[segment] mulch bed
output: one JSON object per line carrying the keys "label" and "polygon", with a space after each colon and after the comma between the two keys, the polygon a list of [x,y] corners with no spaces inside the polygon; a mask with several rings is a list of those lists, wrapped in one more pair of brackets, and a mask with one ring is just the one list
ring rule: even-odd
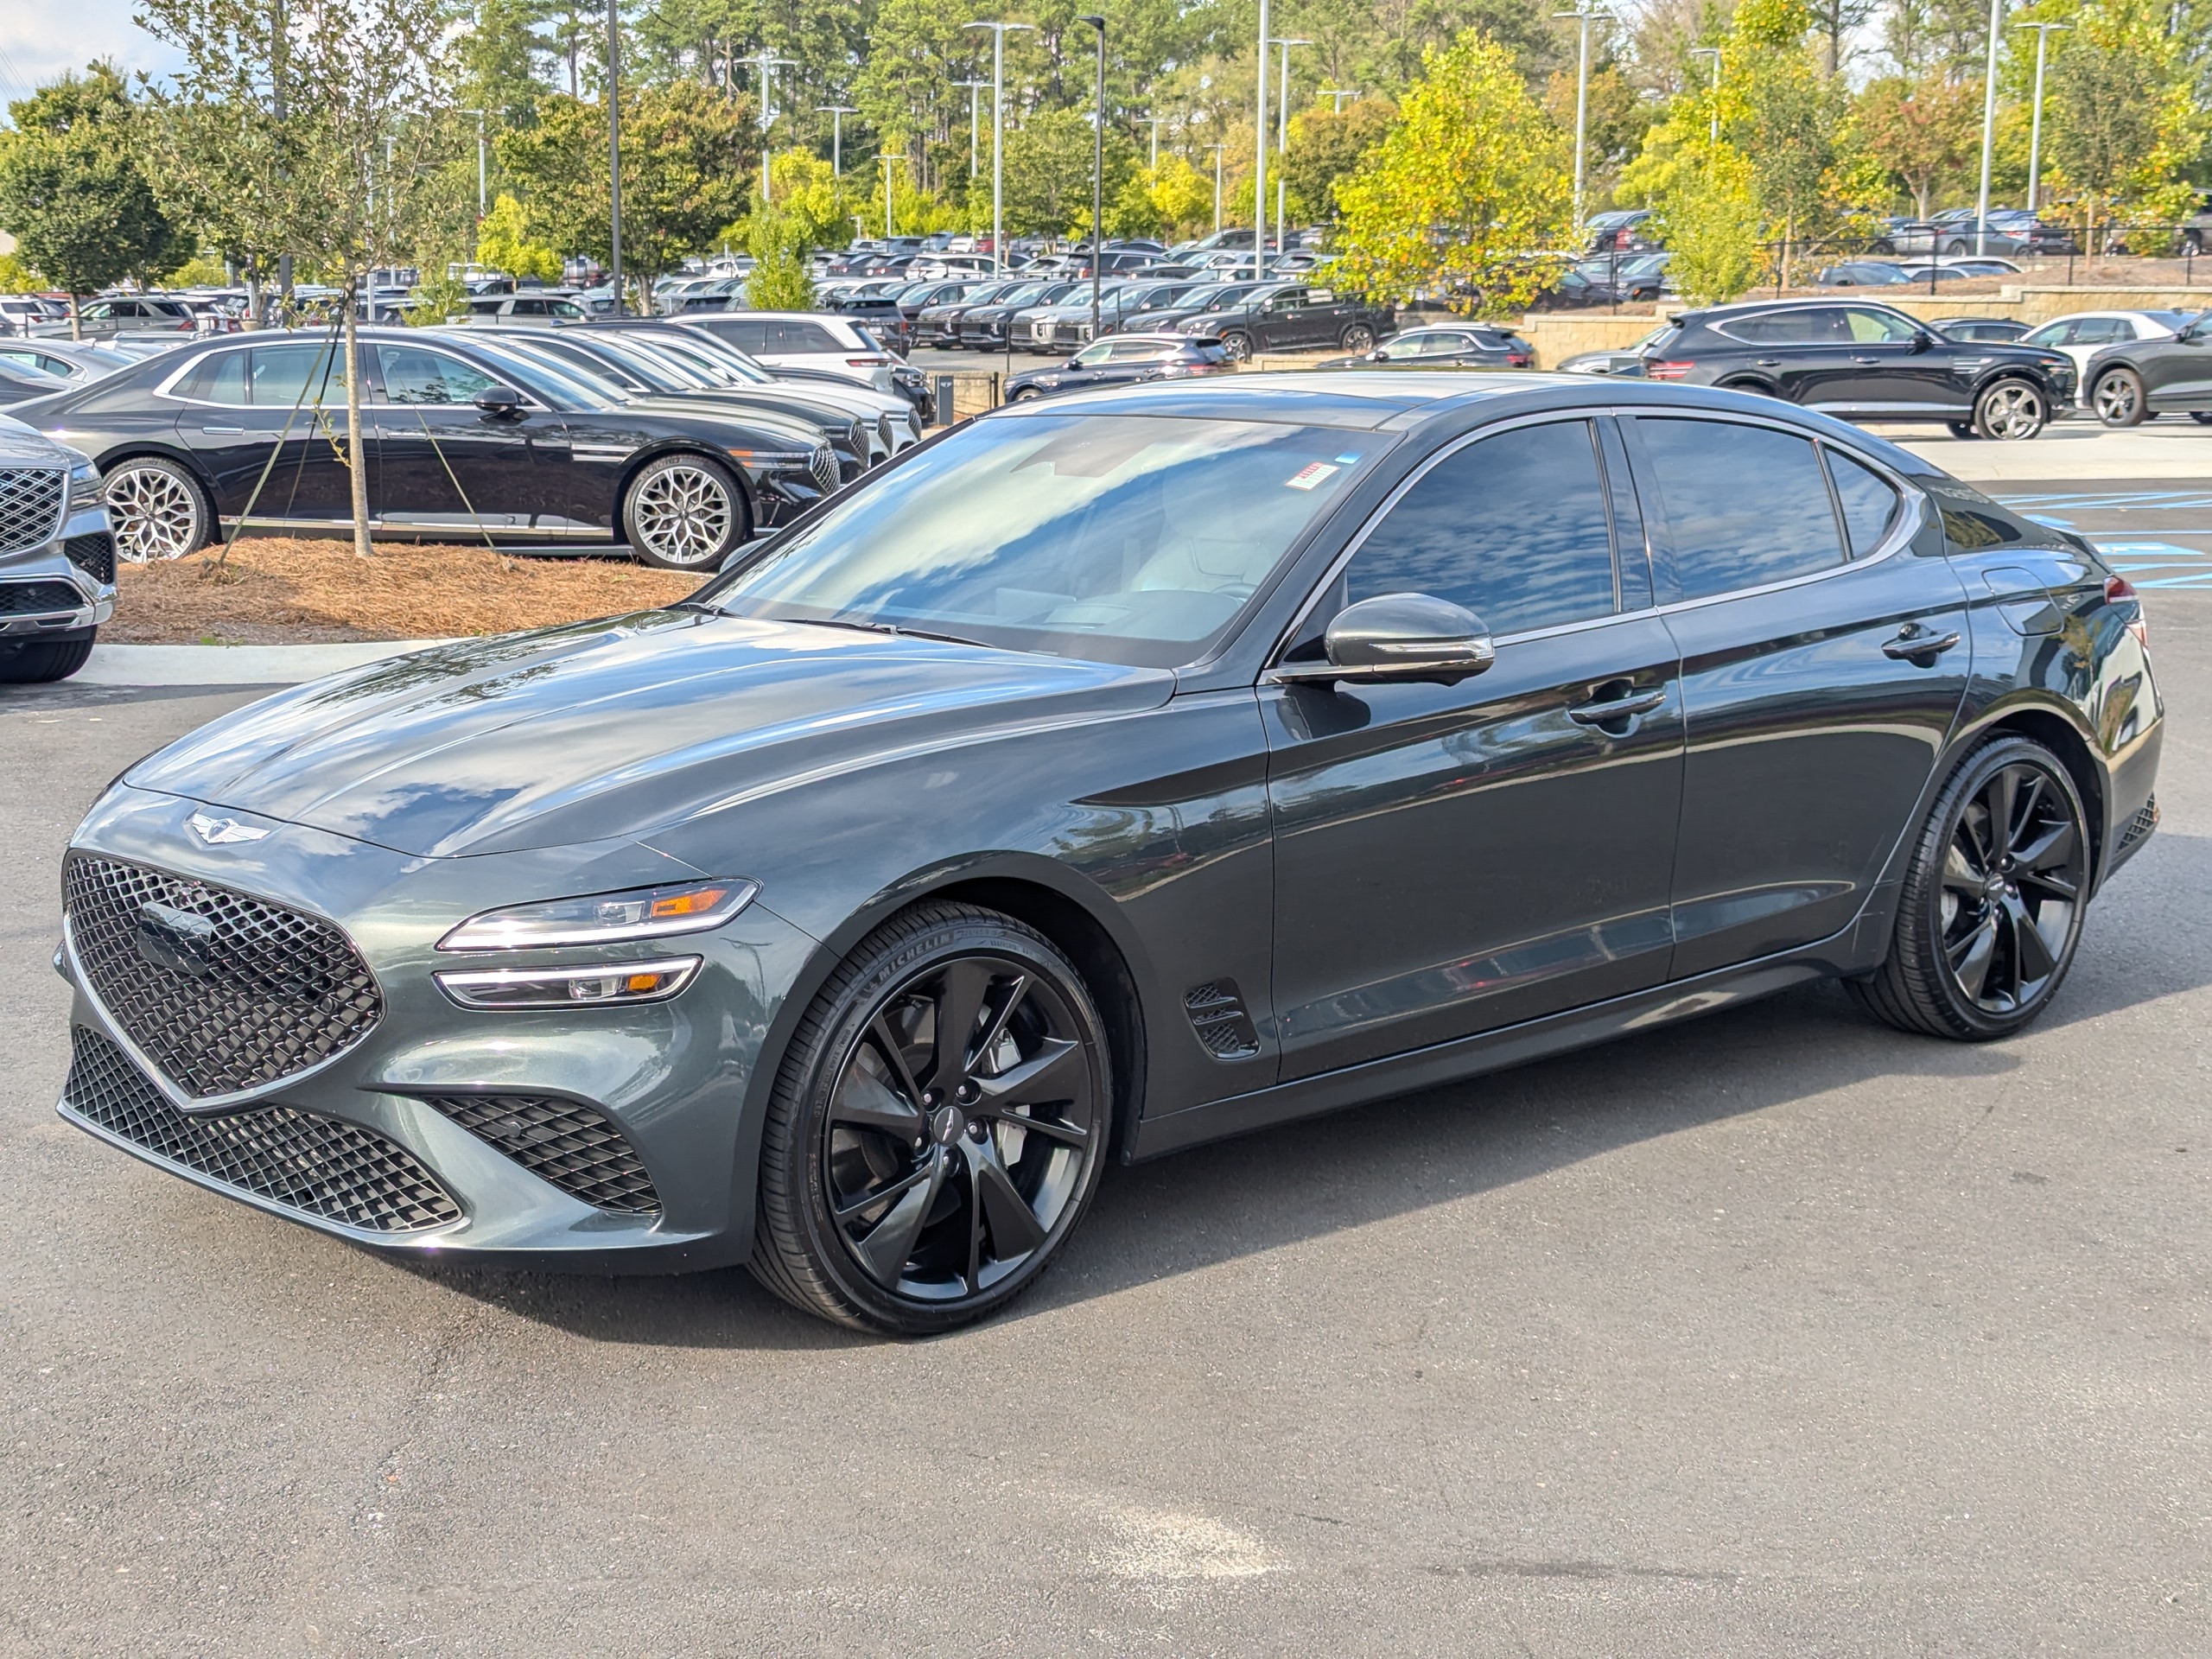
{"label": "mulch bed", "polygon": [[700,583],[697,576],[645,568],[626,558],[516,556],[475,546],[379,543],[369,559],[357,557],[347,541],[248,537],[234,543],[225,558],[219,548],[174,562],[121,567],[116,614],[100,632],[106,642],[156,644],[289,644],[458,637],[505,632],[664,606],[687,597]]}

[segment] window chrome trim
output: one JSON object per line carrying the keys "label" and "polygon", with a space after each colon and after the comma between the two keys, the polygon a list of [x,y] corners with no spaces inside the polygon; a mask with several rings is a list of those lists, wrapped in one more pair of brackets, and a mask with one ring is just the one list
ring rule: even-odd
{"label": "window chrome trim", "polygon": [[[1828,435],[1763,415],[1710,410],[1683,405],[1614,405],[1572,412],[1542,411],[1491,424],[1456,438],[1421,463],[1361,524],[1270,647],[1259,675],[1261,683],[1288,684],[1273,677],[1281,658],[1324,596],[1384,518],[1429,470],[1458,451],[1495,434],[1539,424],[1603,418],[1692,418],[1732,425],[1752,425],[1777,430],[1820,446],[1829,446],[1864,465],[1897,489],[1906,509],[1877,548],[1865,558],[1851,558],[1847,536],[1845,560],[1834,566],[1765,584],[1534,629],[1496,635],[1491,642],[1498,648],[1656,617],[1660,618],[1730,601],[1787,590],[1866,569],[1892,558],[1912,542],[1929,520],[1931,503],[1924,491],[1874,457],[1834,442]],[[1608,524],[1615,544],[1620,538],[1607,501]],[[1822,463],[1823,482],[1833,496],[1834,486]],[[1615,550],[1615,576],[1619,581],[1619,553]],[[1840,536],[1847,528],[1838,517]]]}

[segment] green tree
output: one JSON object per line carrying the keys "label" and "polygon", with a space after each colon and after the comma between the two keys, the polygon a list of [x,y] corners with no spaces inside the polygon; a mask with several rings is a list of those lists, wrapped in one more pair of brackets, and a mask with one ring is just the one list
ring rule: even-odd
{"label": "green tree", "polygon": [[1687,297],[1701,303],[1719,303],[1739,297],[1757,282],[1762,267],[1761,218],[1751,191],[1752,167],[1740,154],[1725,145],[1708,152],[1700,165],[1679,170],[1655,213],[1657,228],[1672,253],[1668,273]]}
{"label": "green tree", "polygon": [[[624,86],[622,106],[622,250],[627,271],[646,283],[690,253],[709,248],[718,230],[736,218],[758,159],[748,106],[691,80],[660,87]],[[611,213],[606,109],[601,105],[554,93],[541,100],[536,125],[501,134],[498,147],[502,166],[521,189],[531,238],[566,253],[611,260]]]}
{"label": "green tree", "polygon": [[141,117],[114,66],[100,62],[82,76],[67,74],[10,106],[15,130],[0,135],[0,226],[15,234],[22,258],[71,296],[73,334],[77,331],[80,298],[129,276],[148,282],[178,265],[194,251],[193,241],[162,209],[138,161],[143,150]]}
{"label": "green tree", "polygon": [[2179,42],[2164,32],[2165,12],[2135,0],[2104,0],[2075,14],[2073,33],[2057,37],[2050,66],[2045,118],[2047,152],[2061,181],[2079,194],[2088,220],[2084,245],[2094,249],[2100,214],[2109,223],[2122,199],[2131,195],[2167,198],[2177,194],[2166,188],[2204,142],[2204,114],[2194,103]]}
{"label": "green tree", "polygon": [[1795,247],[1823,219],[1823,184],[1835,158],[1844,107],[1841,82],[1823,74],[1804,46],[1812,15],[1802,0],[1740,0],[1734,34],[1723,49],[1723,130],[1728,140],[1751,162],[1752,190],[1771,234],[1779,234],[1781,269],[1786,275]]}
{"label": "green tree", "polygon": [[1939,186],[1960,175],[1979,152],[1980,98],[1979,88],[1933,73],[1915,82],[1892,76],[1872,81],[1854,101],[1848,138],[1913,199],[1916,215],[1926,219]]}
{"label": "green tree", "polygon": [[1386,96],[1357,99],[1340,111],[1319,107],[1303,111],[1289,120],[1287,148],[1280,164],[1298,216],[1301,219],[1333,218],[1336,213],[1335,187],[1357,170],[1368,153],[1386,137],[1399,114],[1396,105]]}
{"label": "green tree", "polygon": [[1523,308],[1541,286],[1546,274],[1528,255],[1563,240],[1571,209],[1568,139],[1530,94],[1508,51],[1477,32],[1468,31],[1446,49],[1426,54],[1423,79],[1406,92],[1400,119],[1357,172],[1336,186],[1343,216],[1339,280],[1378,299],[1402,303],[1421,289],[1440,290],[1453,310],[1503,315]]}
{"label": "green tree", "polygon": [[[1039,111],[1006,135],[1002,212],[1007,234],[1059,235],[1090,221],[1092,189],[1093,132],[1088,119],[1078,110],[1061,109]],[[1109,197],[1119,195],[1119,178],[1109,170],[1108,182]]]}
{"label": "green tree", "polygon": [[512,195],[503,194],[497,198],[480,226],[475,253],[476,261],[487,268],[518,277],[531,276],[550,282],[560,277],[562,266],[559,256],[550,248],[528,239],[526,212],[520,202]]}

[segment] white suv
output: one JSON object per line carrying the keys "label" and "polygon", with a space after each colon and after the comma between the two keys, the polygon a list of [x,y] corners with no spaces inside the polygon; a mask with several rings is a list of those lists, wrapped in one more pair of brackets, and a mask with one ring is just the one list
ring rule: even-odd
{"label": "white suv", "polygon": [[827,371],[889,395],[898,392],[893,372],[897,361],[862,326],[845,318],[810,313],[747,311],[689,314],[683,320],[692,326],[703,327],[771,369],[789,368]]}

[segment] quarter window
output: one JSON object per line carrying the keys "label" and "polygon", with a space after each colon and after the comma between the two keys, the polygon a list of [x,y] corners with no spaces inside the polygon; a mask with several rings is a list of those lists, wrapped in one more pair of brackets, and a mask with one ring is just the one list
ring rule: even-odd
{"label": "quarter window", "polygon": [[1643,417],[1637,423],[1655,474],[1684,598],[1698,598],[1795,578],[1840,565],[1846,559],[1835,514],[1811,441],[1771,429],[1719,422]]}
{"label": "quarter window", "polygon": [[1351,560],[1346,572],[1345,603],[1390,593],[1421,593],[1452,601],[1473,612],[1493,633],[1510,633],[1611,614],[1617,608],[1615,573],[1604,489],[1588,423],[1576,420],[1515,429],[1471,444],[1438,463],[1389,511]]}
{"label": "quarter window", "polygon": [[1823,448],[1842,510],[1853,558],[1865,558],[1878,546],[1898,510],[1901,498],[1893,486],[1870,468],[1835,449]]}
{"label": "quarter window", "polygon": [[243,349],[213,353],[202,359],[175,388],[175,395],[186,399],[222,406],[244,407],[249,404],[246,368],[249,353]]}

